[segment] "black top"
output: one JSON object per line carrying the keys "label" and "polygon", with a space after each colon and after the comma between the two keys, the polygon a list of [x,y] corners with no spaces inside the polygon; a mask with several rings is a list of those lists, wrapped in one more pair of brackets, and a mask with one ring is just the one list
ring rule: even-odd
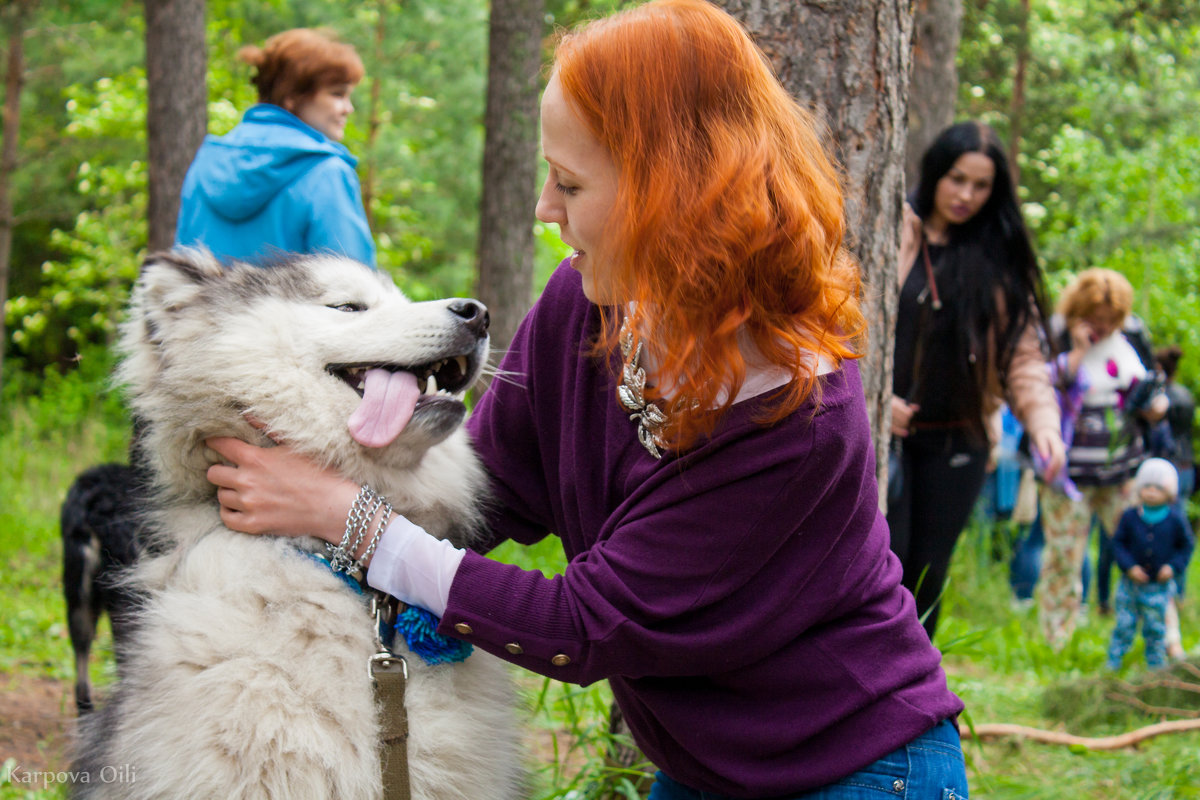
{"label": "black top", "polygon": [[[939,245],[929,245],[929,254],[942,306],[940,310],[933,310],[923,259],[919,254],[900,291],[895,334],[893,394],[921,407],[912,419],[915,424],[972,423],[981,417],[981,409],[973,407],[968,388],[974,379],[971,372],[972,354],[963,352],[957,332],[961,317],[956,288],[938,266],[946,247]],[[919,333],[924,342],[917,365]],[[913,374],[919,366],[920,376]]]}

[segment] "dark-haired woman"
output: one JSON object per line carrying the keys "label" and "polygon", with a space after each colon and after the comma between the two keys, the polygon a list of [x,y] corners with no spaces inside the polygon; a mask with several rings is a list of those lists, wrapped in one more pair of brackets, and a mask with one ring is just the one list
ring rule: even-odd
{"label": "dark-haired woman", "polygon": [[890,502],[887,516],[893,549],[902,561],[905,586],[912,590],[931,640],[936,630],[940,598],[954,548],[984,482],[989,454],[989,418],[1006,399],[1031,439],[1035,459],[1051,479],[1062,467],[1065,457],[1057,402],[1046,367],[1042,279],[1016,199],[1003,144],[991,128],[976,122],[964,122],[944,130],[923,156],[918,186],[906,206],[899,264],[900,295],[896,330],[891,434],[902,442],[902,478],[900,495]]}
{"label": "dark-haired woman", "polygon": [[190,167],[184,183],[176,235],[176,245],[204,245],[220,259],[263,263],[283,253],[333,252],[375,266],[375,248],[363,206],[355,159],[341,142],[352,107],[351,92],[365,72],[355,49],[324,31],[300,28],[273,35],[262,48],[250,45],[239,51],[239,58],[254,67],[259,100],[227,136],[207,136]]}

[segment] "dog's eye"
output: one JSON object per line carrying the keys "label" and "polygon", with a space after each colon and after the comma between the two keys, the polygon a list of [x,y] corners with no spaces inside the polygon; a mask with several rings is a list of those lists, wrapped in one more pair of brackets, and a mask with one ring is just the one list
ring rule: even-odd
{"label": "dog's eye", "polygon": [[333,305],[329,305],[326,307],[343,312],[360,312],[366,310],[366,306],[361,304],[350,302]]}

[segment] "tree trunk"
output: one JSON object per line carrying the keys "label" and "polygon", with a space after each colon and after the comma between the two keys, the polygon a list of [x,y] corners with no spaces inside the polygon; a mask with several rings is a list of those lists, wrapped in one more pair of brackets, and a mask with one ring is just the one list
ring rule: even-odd
{"label": "tree trunk", "polygon": [[1020,173],[1019,158],[1024,121],[1027,65],[1030,57],[1030,38],[1029,27],[1031,12],[1030,0],[1021,0],[1021,13],[1018,23],[1019,28],[1012,96],[1009,117],[1010,124],[1009,135],[1009,162],[1013,187],[1020,187]]}
{"label": "tree trunk", "polygon": [[9,8],[8,22],[10,26],[8,34],[2,131],[3,139],[0,145],[0,386],[3,385],[4,352],[7,341],[6,321],[4,311],[8,291],[14,222],[14,213],[11,192],[12,179],[16,170],[20,119],[20,98],[24,82],[24,42],[25,24],[33,5],[33,0],[20,0]]}
{"label": "tree trunk", "polygon": [[[375,192],[377,155],[374,151],[382,125],[382,75],[374,75],[370,83],[366,152],[367,159],[364,179],[362,183],[362,191],[364,207],[372,233],[377,232],[378,226],[373,215],[372,208]],[[376,65],[385,63],[385,46],[387,39],[387,25],[388,13],[391,3],[387,0],[380,0],[374,34],[374,52]]]}
{"label": "tree trunk", "polygon": [[960,39],[963,10],[962,0],[917,0],[914,22],[910,89],[908,95],[908,137],[906,149],[906,175],[908,188],[914,187],[918,177],[921,156],[940,132],[954,122],[958,87],[956,59]]}
{"label": "tree trunk", "polygon": [[518,324],[533,302],[533,214],[537,190],[538,97],[540,88],[541,45],[545,11],[545,0],[493,0],[489,26],[489,60],[478,253],[478,298],[490,308],[492,349],[499,354],[508,348]]}
{"label": "tree trunk", "polygon": [[146,27],[146,67],[148,91],[147,122],[149,198],[148,207],[148,247],[152,252],[173,246],[182,185],[187,170],[205,135],[207,123],[205,0],[144,0]]}
{"label": "tree trunk", "polygon": [[897,297],[896,266],[903,193],[908,78],[910,73],[913,20],[910,3],[900,0],[718,0],[719,4],[742,21],[771,60],[783,84],[803,103],[814,108],[826,123],[831,142],[844,169],[849,247],[861,265],[864,287],[862,299],[870,333],[869,349],[860,363],[876,451],[881,507],[886,496],[886,453],[889,439],[893,338]]}

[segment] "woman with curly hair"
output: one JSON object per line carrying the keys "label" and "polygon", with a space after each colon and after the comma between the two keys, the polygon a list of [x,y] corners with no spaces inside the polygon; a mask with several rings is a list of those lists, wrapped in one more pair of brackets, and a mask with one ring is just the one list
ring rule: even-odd
{"label": "woman with curly hair", "polygon": [[1017,202],[1003,145],[992,129],[978,122],[963,122],[944,130],[923,156],[918,186],[906,208],[899,263],[900,292],[896,326],[891,433],[901,452],[901,489],[889,499],[887,516],[893,548],[903,563],[904,583],[916,596],[917,607],[931,640],[937,627],[940,598],[954,549],[984,483],[989,457],[988,421],[1006,400],[1027,433],[1043,473],[1052,479],[1066,460],[1057,401],[1048,376],[1042,278]]}
{"label": "woman with curly hair", "polygon": [[1053,649],[1062,650],[1073,635],[1081,608],[1082,588],[1080,573],[1094,519],[1099,521],[1103,535],[1098,593],[1105,604],[1112,559],[1104,557],[1122,514],[1134,499],[1133,478],[1147,454],[1142,422],[1157,423],[1167,411],[1168,400],[1123,329],[1134,305],[1134,289],[1126,277],[1110,268],[1089,268],[1078,273],[1064,289],[1058,303],[1057,321],[1063,326],[1053,372],[1062,398],[1069,443],[1064,481],[1043,485],[1039,493],[1045,544],[1038,602],[1040,626]]}
{"label": "woman with curly hair", "polygon": [[355,158],[342,143],[348,118],[353,111],[351,92],[364,76],[364,67],[354,48],[323,29],[296,28],[271,36],[262,47],[249,45],[239,50],[238,58],[256,69],[253,78],[259,102],[247,110],[240,123],[225,136],[208,136],[196,154],[183,184],[175,244],[185,246],[204,245],[220,259],[266,264],[283,253],[334,252],[375,267],[376,252],[362,200]]}
{"label": "woman with curly hair", "polygon": [[[962,709],[918,620],[879,511],[874,458],[858,367],[864,330],[858,270],[843,248],[843,202],[836,171],[810,115],[789,98],[744,30],[728,14],[701,0],[656,0],[562,36],[542,102],[542,147],[550,170],[535,211],[572,249],[525,320],[468,426],[491,481],[494,503],[482,552],[508,539],[528,545],[556,533],[570,564],[553,579],[449,546],[402,519],[389,525],[367,570],[370,584],[442,617],[439,629],[537,673],[582,685],[606,678],[638,744],[659,770],[651,798],[701,798],[858,797],[864,785],[913,797],[967,796],[966,775],[954,718]],[[262,451],[226,438],[211,442],[233,465],[211,468],[227,525],[252,533],[314,533],[336,542],[359,487],[301,461],[286,446]]]}

